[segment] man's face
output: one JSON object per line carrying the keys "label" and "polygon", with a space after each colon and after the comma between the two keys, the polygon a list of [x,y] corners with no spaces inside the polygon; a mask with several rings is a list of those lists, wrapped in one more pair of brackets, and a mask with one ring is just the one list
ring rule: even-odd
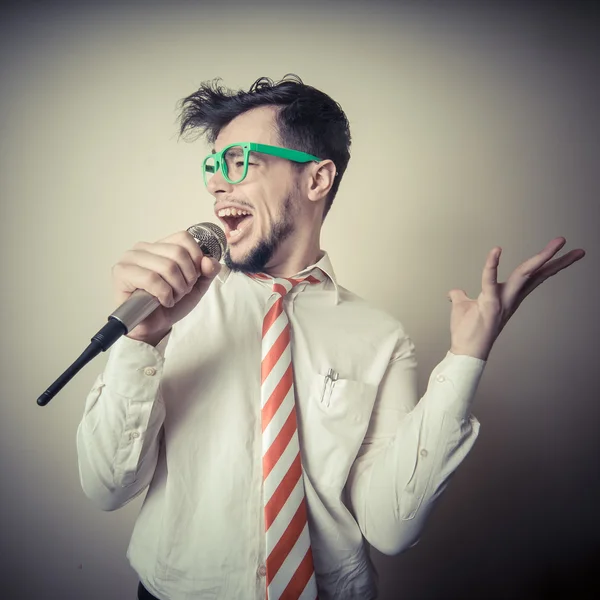
{"label": "man's face", "polygon": [[[276,259],[282,244],[296,229],[294,217],[298,214],[298,201],[297,172],[290,162],[282,158],[256,153],[250,153],[247,177],[238,184],[229,184],[219,170],[208,182],[208,190],[215,198],[215,212],[224,227],[228,243],[224,262],[231,270],[250,272],[261,272]],[[218,152],[231,143],[240,142],[253,142],[280,146],[275,119],[276,110],[272,107],[260,107],[240,115],[223,128],[215,142],[215,151]]]}

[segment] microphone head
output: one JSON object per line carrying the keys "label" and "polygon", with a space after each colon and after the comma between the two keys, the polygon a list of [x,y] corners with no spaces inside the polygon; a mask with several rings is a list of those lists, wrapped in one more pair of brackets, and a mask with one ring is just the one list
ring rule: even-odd
{"label": "microphone head", "polygon": [[218,226],[210,222],[204,222],[191,226],[186,230],[192,235],[204,254],[217,260],[220,261],[225,251],[227,244],[226,237],[222,229]]}

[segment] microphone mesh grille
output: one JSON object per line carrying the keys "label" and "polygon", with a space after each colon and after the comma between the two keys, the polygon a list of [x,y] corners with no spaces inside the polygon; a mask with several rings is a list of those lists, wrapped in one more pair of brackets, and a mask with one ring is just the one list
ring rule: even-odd
{"label": "microphone mesh grille", "polygon": [[227,243],[225,235],[222,229],[218,226],[209,222],[205,222],[191,226],[187,230],[194,238],[200,247],[203,253],[208,256],[220,261],[225,251]]}

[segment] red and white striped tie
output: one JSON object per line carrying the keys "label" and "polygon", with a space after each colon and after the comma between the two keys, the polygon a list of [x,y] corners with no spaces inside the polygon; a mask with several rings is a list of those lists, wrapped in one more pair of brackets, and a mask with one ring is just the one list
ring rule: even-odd
{"label": "red and white striped tie", "polygon": [[299,278],[274,278],[261,273],[250,277],[273,283],[272,294],[267,304],[262,333],[261,398],[264,498],[264,509],[266,536],[266,600],[316,600],[317,591],[307,518],[307,513],[297,427],[290,341],[290,324],[283,307],[283,297],[297,284],[305,282],[313,284],[319,283],[324,275],[319,269],[314,269],[309,275]]}

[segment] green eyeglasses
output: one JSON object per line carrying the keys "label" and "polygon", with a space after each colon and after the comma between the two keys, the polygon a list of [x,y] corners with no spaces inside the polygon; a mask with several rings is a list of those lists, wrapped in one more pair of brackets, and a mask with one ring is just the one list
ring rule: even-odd
{"label": "green eyeglasses", "polygon": [[226,181],[233,185],[239,183],[247,176],[249,164],[253,164],[249,152],[256,152],[273,156],[300,163],[314,162],[321,162],[320,158],[300,151],[276,146],[247,142],[243,143],[235,143],[227,146],[220,152],[208,155],[204,160],[202,165],[204,181],[206,186],[213,175],[220,169]]}

